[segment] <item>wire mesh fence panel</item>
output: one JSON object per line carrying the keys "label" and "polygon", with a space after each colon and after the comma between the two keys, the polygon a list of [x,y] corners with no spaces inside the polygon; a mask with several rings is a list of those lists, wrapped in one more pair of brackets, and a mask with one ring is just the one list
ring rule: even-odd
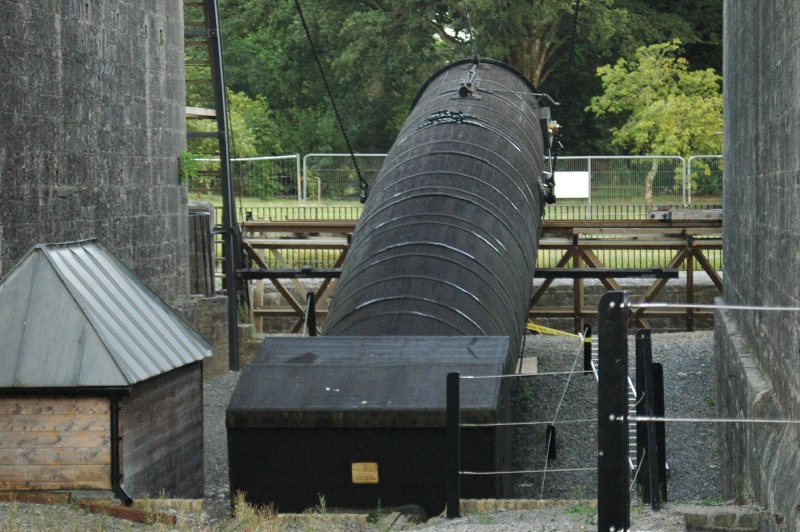
{"label": "wire mesh fence panel", "polygon": [[[651,209],[660,208],[718,209],[722,207],[722,179],[723,161],[721,155],[699,155],[686,160],[676,156],[588,156],[559,158],[556,174],[556,204],[547,206],[544,217],[553,220],[621,220],[646,219]],[[233,160],[238,220],[323,220],[330,219],[357,220],[363,210],[358,202],[361,187],[349,153],[304,155],[300,172],[299,156],[262,157]],[[597,256],[607,267],[628,268],[645,268],[667,264],[673,254],[662,250],[637,250],[598,250]],[[218,160],[202,158],[200,170],[190,184],[190,192],[219,194]],[[287,249],[285,255],[293,266],[329,267],[333,260],[327,251],[293,252]],[[375,182],[386,154],[356,154],[362,176],[371,185]],[[537,260],[537,267],[553,267],[563,255],[563,249],[540,249]],[[722,268],[722,250],[707,250],[707,258],[717,270]],[[216,219],[219,224],[221,208],[216,207]],[[286,204],[286,200],[299,201],[294,205]]]}
{"label": "wire mesh fence panel", "polygon": [[[361,189],[357,173],[350,154],[317,154],[304,155],[303,162],[304,197],[306,201],[318,202],[327,201],[359,201]],[[356,160],[360,171],[363,178],[370,187],[374,184],[387,154],[355,154]]]}
{"label": "wire mesh fence panel", "polygon": [[[243,206],[277,200],[294,200],[299,204],[302,197],[302,191],[300,177],[300,155],[284,155],[231,159],[231,170],[236,200],[239,206]],[[195,160],[199,165],[199,170],[189,184],[189,193],[215,195],[220,194],[219,169],[219,159],[204,158]]]}
{"label": "wire mesh fence panel", "polygon": [[558,159],[558,169],[555,174],[557,204],[549,207],[547,215],[553,219],[632,219],[645,218],[650,209],[662,206],[681,207],[686,203],[685,162],[683,158],[675,156],[591,156],[587,157],[562,157]]}
{"label": "wire mesh fence panel", "polygon": [[[361,214],[362,209],[360,205],[353,205],[301,206],[295,206],[237,205],[237,219],[240,223],[245,221],[258,220],[282,221],[293,220],[358,220]],[[216,207],[217,220],[221,220],[222,207]]]}
{"label": "wire mesh fence panel", "polygon": [[701,155],[690,157],[687,162],[687,204],[704,208],[722,208],[723,186],[723,160],[722,155]]}
{"label": "wire mesh fence panel", "polygon": [[249,204],[259,204],[264,201],[277,200],[294,200],[299,204],[302,197],[299,163],[300,159],[299,155],[246,158],[232,159],[232,172],[234,180],[234,188],[238,202],[243,207]]}

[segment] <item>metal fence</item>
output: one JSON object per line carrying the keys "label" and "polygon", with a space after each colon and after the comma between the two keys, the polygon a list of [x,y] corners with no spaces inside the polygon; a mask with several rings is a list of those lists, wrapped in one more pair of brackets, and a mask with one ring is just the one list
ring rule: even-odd
{"label": "metal fence", "polygon": [[[319,202],[326,200],[340,201],[359,200],[360,189],[358,176],[350,154],[330,154],[314,153],[303,156],[303,169],[304,199]],[[359,169],[364,180],[371,186],[375,181],[387,154],[355,154]]]}
{"label": "metal fence", "polygon": [[[277,200],[292,200],[302,204],[304,198],[299,155],[285,155],[281,156],[268,156],[231,159],[231,171],[236,198],[238,203],[243,206]],[[219,158],[201,158],[195,160],[201,164],[196,176],[189,185],[189,192],[203,194],[219,194],[221,189],[219,182]]]}
{"label": "metal fence", "polygon": [[[687,159],[677,156],[560,156],[555,174],[557,203],[547,209],[547,217],[554,219],[618,219],[643,217],[652,209],[666,206],[674,208],[722,208],[722,155],[698,155]],[[232,171],[236,196],[240,205],[256,207],[265,201],[280,200],[295,200],[300,205],[358,201],[360,190],[358,177],[351,155],[342,153],[312,153],[302,157],[302,172],[299,155],[244,158],[232,159]],[[218,159],[197,159],[203,167],[190,185],[190,192],[219,194]],[[355,154],[362,176],[369,185],[374,184],[387,154]]]}
{"label": "metal fence", "polygon": [[666,206],[677,208],[688,207],[686,180],[686,160],[677,156],[588,156],[574,157],[559,157],[555,174],[557,203],[549,209],[549,217],[556,219],[633,219],[645,216],[650,209]]}
{"label": "metal fence", "polygon": [[702,204],[710,208],[722,208],[723,188],[723,155],[699,155],[690,157],[687,162],[686,180],[688,199],[687,204]]}

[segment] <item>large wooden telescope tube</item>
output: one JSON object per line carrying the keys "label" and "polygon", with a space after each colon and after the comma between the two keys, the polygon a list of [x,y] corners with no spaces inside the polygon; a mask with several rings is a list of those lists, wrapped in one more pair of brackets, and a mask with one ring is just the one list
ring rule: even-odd
{"label": "large wooden telescope tube", "polygon": [[343,336],[510,336],[509,352],[516,361],[528,314],[544,201],[542,181],[544,162],[542,120],[546,120],[535,87],[515,69],[492,60],[467,60],[452,64],[433,75],[421,89],[407,119],[371,191],[355,233],[335,296],[324,327],[324,334]]}

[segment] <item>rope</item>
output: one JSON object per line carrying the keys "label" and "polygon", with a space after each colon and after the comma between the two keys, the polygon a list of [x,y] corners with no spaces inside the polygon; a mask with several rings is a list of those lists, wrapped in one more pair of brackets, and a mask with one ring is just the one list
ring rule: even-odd
{"label": "rope", "polygon": [[295,4],[320,73],[338,123],[356,171],[359,180],[360,194],[360,201],[364,203],[369,193],[369,185],[364,179],[361,172],[345,126],[342,120],[331,89],[328,82],[317,50],[315,46],[299,0],[295,0]]}
{"label": "rope", "polygon": [[527,329],[531,331],[538,332],[542,334],[565,336],[575,338],[579,338],[584,343],[591,343],[591,337],[585,337],[581,334],[570,333],[555,329],[550,328],[532,323],[527,323]]}
{"label": "rope", "polygon": [[638,477],[639,473],[647,455],[646,454],[646,449],[643,449],[641,460],[639,460],[636,470],[629,487],[629,491],[632,491],[637,482]]}
{"label": "rope", "polygon": [[[545,455],[545,462],[540,493],[540,499],[543,498],[543,494],[545,485],[549,453],[550,449],[551,439],[548,439],[547,451]],[[571,381],[572,374],[568,378],[560,400],[557,407],[553,420],[553,424],[555,424],[568,388]],[[573,373],[578,360],[582,352],[582,346],[578,351],[574,359],[571,371]]]}
{"label": "rope", "polygon": [[556,424],[563,425],[568,424],[591,423],[597,423],[597,419],[580,419],[576,420],[554,421],[515,422],[500,423],[488,424],[474,424],[464,423],[460,424],[460,427],[483,427],[506,426],[532,426]]}
{"label": "rope", "polygon": [[469,379],[473,380],[490,379],[518,378],[523,377],[555,376],[578,374],[582,375],[586,373],[582,370],[578,371],[571,371],[553,372],[537,373],[515,374],[492,375],[484,376],[461,376],[460,379]]}
{"label": "rope", "polygon": [[[800,420],[763,419],[720,418],[676,418],[652,416],[643,416],[633,415],[628,417],[628,420],[634,422],[663,422],[686,423],[733,423],[756,424],[791,424],[793,425],[800,424]],[[622,420],[624,416],[617,416],[611,415],[611,421]]]}
{"label": "rope", "polygon": [[568,80],[571,73],[572,62],[573,56],[573,51],[576,38],[576,34],[580,4],[580,0],[576,0],[575,4],[573,22],[571,34],[570,45],[568,53],[567,73],[566,76]]}
{"label": "rope", "polygon": [[474,29],[471,23],[468,6],[466,0],[462,0],[462,2],[466,18],[469,31],[470,38],[470,42],[473,54],[474,61],[477,62],[479,57],[477,51],[474,35]]}
{"label": "rope", "polygon": [[800,312],[800,307],[772,307],[752,305],[722,305],[704,304],[674,303],[645,302],[641,303],[632,303],[628,305],[633,308],[677,308],[700,309],[740,310],[744,310],[757,311],[757,310],[785,312]]}
{"label": "rope", "polygon": [[[533,474],[546,473],[546,470],[520,470],[516,471],[498,471],[486,472],[464,471],[458,472],[463,475],[487,475],[510,474]],[[592,467],[590,468],[574,468],[550,469],[549,472],[574,472],[597,471],[597,467]]]}

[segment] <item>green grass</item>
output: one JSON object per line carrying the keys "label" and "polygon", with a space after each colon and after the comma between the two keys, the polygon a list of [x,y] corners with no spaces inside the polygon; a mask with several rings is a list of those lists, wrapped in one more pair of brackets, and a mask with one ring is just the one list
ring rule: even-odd
{"label": "green grass", "polygon": [[587,503],[582,502],[577,502],[566,507],[565,513],[575,516],[577,520],[581,520],[586,524],[592,524],[597,514],[597,507]]}

